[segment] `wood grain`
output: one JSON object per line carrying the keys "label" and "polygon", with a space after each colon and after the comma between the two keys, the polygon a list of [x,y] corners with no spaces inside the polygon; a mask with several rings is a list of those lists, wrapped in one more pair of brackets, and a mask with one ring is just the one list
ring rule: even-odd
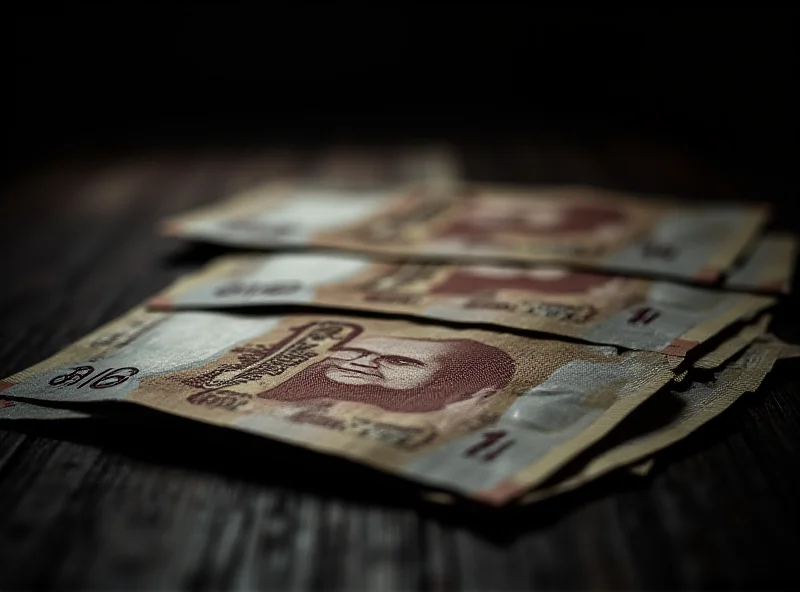
{"label": "wood grain", "polygon": [[[0,589],[46,589],[491,590],[592,588],[667,589],[791,587],[800,583],[797,566],[800,487],[800,415],[798,361],[781,361],[760,390],[661,456],[651,478],[612,475],[574,493],[522,510],[490,512],[470,507],[441,507],[422,501],[413,485],[345,462],[275,443],[119,405],[97,407],[100,418],[45,422],[21,421],[0,423]],[[219,251],[208,247],[190,247],[156,236],[155,224],[162,216],[214,199],[259,177],[258,157],[214,150],[182,154],[152,153],[121,160],[67,162],[41,170],[7,187],[0,215],[2,265],[0,374],[6,376],[40,360],[135,305]],[[649,160],[643,148],[622,141],[584,146],[464,148],[461,153],[472,177],[480,180],[593,182],[631,188],[730,197],[734,183],[706,168],[701,175],[667,149]],[[792,299],[778,313],[778,328],[785,337],[797,336],[798,326]],[[626,173],[626,150],[651,166]]]}

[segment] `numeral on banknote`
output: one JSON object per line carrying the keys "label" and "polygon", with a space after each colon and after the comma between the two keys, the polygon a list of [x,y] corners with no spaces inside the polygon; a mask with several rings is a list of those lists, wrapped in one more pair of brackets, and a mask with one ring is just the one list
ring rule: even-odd
{"label": "numeral on banknote", "polygon": [[475,457],[483,461],[488,462],[493,460],[515,443],[515,440],[508,438],[508,432],[504,430],[493,430],[482,433],[483,440],[466,450],[465,457]]}
{"label": "numeral on banknote", "polygon": [[643,307],[636,310],[628,320],[628,324],[639,325],[647,325],[659,317],[661,313],[650,307]]}
{"label": "numeral on banknote", "polygon": [[677,250],[674,245],[673,245],[651,241],[647,241],[642,246],[643,255],[648,258],[667,259],[667,260],[674,259],[677,254]]}
{"label": "numeral on banknote", "polygon": [[75,386],[76,390],[88,385],[92,389],[102,389],[116,386],[125,382],[131,377],[139,373],[139,369],[134,367],[109,368],[94,376],[95,368],[89,365],[73,367],[71,372],[61,375],[55,377],[48,382],[52,386]]}

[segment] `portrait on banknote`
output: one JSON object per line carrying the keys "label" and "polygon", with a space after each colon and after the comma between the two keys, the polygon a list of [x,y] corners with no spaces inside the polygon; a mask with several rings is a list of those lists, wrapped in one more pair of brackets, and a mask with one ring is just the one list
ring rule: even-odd
{"label": "portrait on banknote", "polygon": [[272,389],[259,393],[259,397],[296,403],[311,400],[351,401],[372,405],[391,412],[420,413],[443,410],[450,404],[490,395],[507,385],[514,372],[515,363],[503,350],[469,339],[436,340],[375,335],[367,335],[356,339],[332,351],[328,357],[308,367],[288,381]]}
{"label": "portrait on banknote", "polygon": [[387,440],[387,432],[396,432],[396,444],[406,443],[410,435],[427,434],[425,441],[484,425],[497,416],[491,399],[510,384],[517,370],[514,358],[500,348],[469,338],[439,338],[397,334],[373,329],[370,323],[319,320],[285,327],[289,334],[273,344],[249,343],[235,347],[215,361],[202,367],[145,380],[145,384],[164,392],[178,386],[183,393],[191,386],[191,394],[180,397],[190,404],[210,410],[275,415],[287,420]]}

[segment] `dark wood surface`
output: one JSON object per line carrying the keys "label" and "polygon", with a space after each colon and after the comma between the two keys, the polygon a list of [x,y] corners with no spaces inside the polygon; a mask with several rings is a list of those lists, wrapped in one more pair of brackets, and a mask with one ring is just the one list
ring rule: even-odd
{"label": "dark wood surface", "polygon": [[[659,456],[654,473],[646,479],[614,474],[576,492],[517,512],[494,512],[431,505],[420,500],[411,485],[346,463],[255,438],[140,411],[127,418],[0,422],[0,589],[40,589],[503,590],[589,588],[792,588],[800,583],[797,556],[800,521],[800,399],[797,361],[781,361],[758,392],[745,397],[708,426]],[[0,217],[2,339],[0,343],[0,375],[6,376],[39,361],[130,308],[218,252],[157,237],[154,226],[161,217],[216,198],[259,177],[258,157],[233,151],[195,151],[187,153],[155,152],[124,158],[63,161],[36,169],[5,186]],[[770,183],[745,185],[682,152],[620,138],[591,145],[466,147],[460,152],[471,178],[513,181],[577,181],[716,198],[770,198]],[[791,299],[777,313],[776,329],[785,339],[798,337]],[[787,204],[779,204],[779,224],[792,225],[786,213]]]}

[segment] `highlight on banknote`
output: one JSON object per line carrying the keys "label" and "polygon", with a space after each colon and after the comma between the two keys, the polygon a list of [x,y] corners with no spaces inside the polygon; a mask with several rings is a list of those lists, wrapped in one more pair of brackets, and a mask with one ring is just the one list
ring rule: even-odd
{"label": "highlight on banknote", "polygon": [[430,259],[503,261],[510,262],[551,262],[651,276],[656,275],[710,284],[721,279],[756,237],[769,216],[767,207],[759,205],[709,204],[643,197],[589,187],[507,187],[495,185],[466,185],[448,188],[435,188],[423,185],[369,192],[326,191],[289,184],[272,184],[238,195],[226,201],[166,221],[162,227],[164,233],[189,239],[247,248],[321,248],[355,252]]}

